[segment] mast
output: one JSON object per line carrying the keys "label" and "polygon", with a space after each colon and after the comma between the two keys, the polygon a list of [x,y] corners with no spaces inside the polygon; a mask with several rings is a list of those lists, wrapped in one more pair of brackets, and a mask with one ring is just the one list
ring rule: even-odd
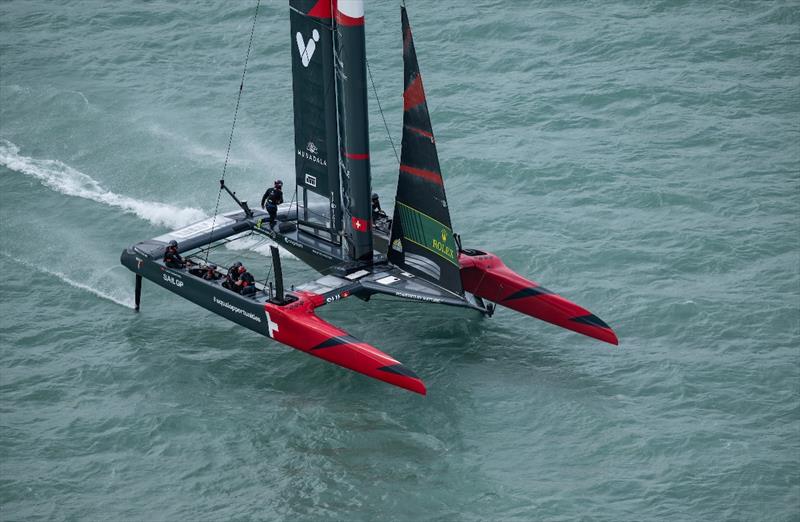
{"label": "mast", "polygon": [[373,255],[371,220],[371,185],[369,151],[369,140],[364,19],[364,0],[333,0],[335,15],[336,70],[337,75],[341,173],[344,228],[349,259],[371,262]]}

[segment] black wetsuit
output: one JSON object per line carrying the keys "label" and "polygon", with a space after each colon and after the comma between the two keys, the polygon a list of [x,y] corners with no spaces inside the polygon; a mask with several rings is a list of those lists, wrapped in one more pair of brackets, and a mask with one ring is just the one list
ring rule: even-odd
{"label": "black wetsuit", "polygon": [[271,187],[263,194],[261,202],[261,207],[265,209],[269,214],[269,223],[272,228],[276,221],[277,210],[277,206],[283,203],[283,194],[281,188]]}
{"label": "black wetsuit", "polygon": [[181,256],[177,253],[177,249],[168,247],[165,253],[163,261],[166,266],[170,268],[185,268],[185,262]]}
{"label": "black wetsuit", "polygon": [[235,284],[239,277],[238,266],[231,266],[228,270],[226,278],[222,285],[224,287],[237,292],[239,287]]}
{"label": "black wetsuit", "polygon": [[208,280],[218,280],[221,276],[214,270],[209,269],[205,271],[205,272],[202,276],[203,279]]}
{"label": "black wetsuit", "polygon": [[206,280],[218,280],[221,276],[214,269],[206,268],[199,268],[193,268],[189,270],[189,273],[196,276]]}
{"label": "black wetsuit", "polygon": [[372,200],[372,210],[373,222],[376,222],[381,219],[388,219],[387,215],[382,209],[378,200]]}
{"label": "black wetsuit", "polygon": [[240,293],[245,296],[250,296],[256,294],[255,280],[253,276],[249,272],[245,272],[239,275],[239,280],[243,283],[239,286],[240,290]]}

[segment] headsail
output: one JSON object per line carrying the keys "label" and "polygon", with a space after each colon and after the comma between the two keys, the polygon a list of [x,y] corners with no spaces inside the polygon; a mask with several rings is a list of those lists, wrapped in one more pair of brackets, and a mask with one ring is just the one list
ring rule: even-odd
{"label": "headsail", "polygon": [[338,140],[333,29],[334,25],[330,0],[290,0],[290,7],[295,143],[295,159],[299,224],[313,233],[330,240],[338,240],[337,232],[341,230],[341,213],[338,154]]}
{"label": "headsail", "polygon": [[459,295],[463,295],[457,247],[454,238],[434,137],[410,27],[405,7],[401,7],[404,68],[404,112],[401,160],[392,231],[388,255],[391,262],[418,276],[429,280]]}

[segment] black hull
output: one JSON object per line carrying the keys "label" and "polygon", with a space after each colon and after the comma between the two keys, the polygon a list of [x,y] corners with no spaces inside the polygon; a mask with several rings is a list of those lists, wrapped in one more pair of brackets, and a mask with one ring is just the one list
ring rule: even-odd
{"label": "black hull", "polygon": [[121,263],[135,273],[162,287],[231,321],[265,336],[269,336],[267,322],[264,312],[264,304],[265,298],[259,299],[248,298],[222,287],[222,278],[216,281],[208,281],[193,275],[185,270],[168,268],[159,260],[149,258],[137,252],[131,247],[122,252]]}
{"label": "black hull", "polygon": [[[264,312],[264,305],[269,298],[261,288],[256,297],[245,297],[222,286],[224,278],[214,281],[209,281],[196,276],[183,269],[175,269],[164,266],[163,259],[165,242],[156,238],[130,246],[122,252],[121,263],[136,274],[178,295],[238,324],[263,335],[269,335]],[[279,221],[273,231],[266,223],[266,212],[255,211],[254,216],[249,218],[243,212],[227,214],[215,222],[214,233],[202,231],[181,241],[181,251],[201,247],[213,242],[250,230],[270,238],[310,267],[324,275],[330,273],[333,267],[346,262],[338,256],[341,251],[340,247],[298,230],[295,221],[286,213],[278,217]],[[375,235],[376,244],[387,246],[388,235],[377,231]],[[376,254],[376,260],[385,260],[385,252]]]}

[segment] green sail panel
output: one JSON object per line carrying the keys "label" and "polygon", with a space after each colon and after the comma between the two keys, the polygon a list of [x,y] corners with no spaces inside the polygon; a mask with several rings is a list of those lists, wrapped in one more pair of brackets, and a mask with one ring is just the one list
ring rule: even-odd
{"label": "green sail panel", "polygon": [[411,242],[421,247],[455,265],[459,267],[457,256],[457,247],[453,235],[452,229],[448,226],[413,208],[398,202],[400,220],[403,224],[403,240]]}

